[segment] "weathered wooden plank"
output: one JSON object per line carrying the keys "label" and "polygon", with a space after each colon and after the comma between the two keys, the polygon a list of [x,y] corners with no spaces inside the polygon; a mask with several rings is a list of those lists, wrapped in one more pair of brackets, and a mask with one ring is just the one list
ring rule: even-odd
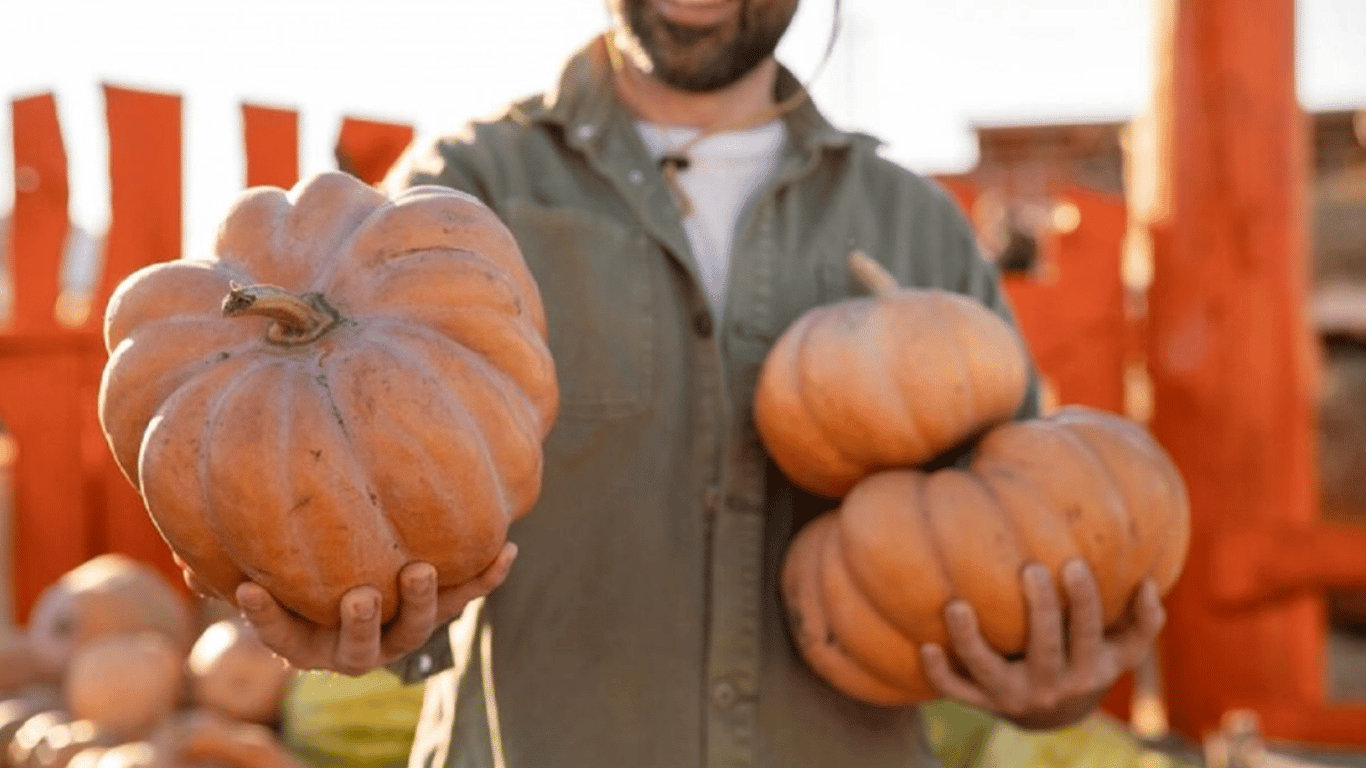
{"label": "weathered wooden plank", "polygon": [[9,248],[13,277],[13,309],[11,325],[15,331],[28,332],[57,328],[54,310],[59,289],[60,262],[69,227],[67,163],[54,96],[42,94],[12,102],[15,196]]}
{"label": "weathered wooden plank", "polygon": [[[176,258],[181,255],[182,189],[181,97],[105,86],[105,96],[110,147],[111,223],[107,239],[106,269],[95,305],[101,318],[110,291],[129,273],[147,264]],[[83,388],[79,407],[86,432],[75,456],[84,458],[91,480],[85,491],[100,521],[97,543],[100,551],[121,552],[152,564],[171,574],[179,574],[171,562],[169,552],[152,523],[138,494],[117,469],[108,450],[97,450],[102,438],[94,421],[93,399],[103,356],[92,358],[78,374]]]}
{"label": "weathered wooden plank", "polygon": [[13,584],[16,619],[24,622],[39,592],[66,571],[95,554],[94,529],[85,504],[80,457],[81,426],[76,405],[81,374],[81,356],[67,351],[44,354],[0,357],[0,418],[4,419],[17,448],[13,472],[14,505],[13,536]]}
{"label": "weathered wooden plank", "polygon": [[1123,414],[1125,350],[1129,322],[1125,312],[1125,291],[1120,274],[1121,250],[1125,226],[1124,203],[1117,197],[1069,185],[1059,187],[1052,196],[1063,204],[1075,205],[1080,220],[1072,231],[1049,233],[1043,246],[1050,254],[1043,279],[1018,277],[1006,279],[1007,290],[1039,369],[1046,374],[1060,403],[1081,404]]}
{"label": "weathered wooden plank", "polygon": [[246,186],[270,185],[288,189],[298,181],[299,174],[298,139],[298,113],[292,110],[245,104],[242,108],[246,162]]}
{"label": "weathered wooden plank", "polygon": [[182,159],[181,98],[176,95],[145,92],[106,85],[104,89],[109,146],[111,222],[107,237],[104,273],[94,300],[91,322],[97,327],[102,318],[103,308],[112,289],[129,273],[148,264],[181,256],[182,186]]}
{"label": "weathered wooden plank", "polygon": [[378,183],[413,139],[414,131],[411,126],[347,117],[342,122],[335,150],[339,168],[371,184]]}

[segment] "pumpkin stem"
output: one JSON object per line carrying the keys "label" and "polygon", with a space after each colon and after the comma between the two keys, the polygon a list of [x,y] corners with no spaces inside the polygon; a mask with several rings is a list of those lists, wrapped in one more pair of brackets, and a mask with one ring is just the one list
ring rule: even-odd
{"label": "pumpkin stem", "polygon": [[851,252],[848,258],[848,263],[858,280],[878,297],[888,296],[902,288],[894,277],[878,262],[859,249]]}
{"label": "pumpkin stem", "polygon": [[324,334],[341,320],[340,314],[326,302],[322,294],[314,292],[295,294],[273,285],[259,285],[241,286],[233,283],[222,304],[223,317],[257,316],[270,318],[275,321],[267,330],[266,339],[270,342],[283,345],[296,345],[310,342]]}

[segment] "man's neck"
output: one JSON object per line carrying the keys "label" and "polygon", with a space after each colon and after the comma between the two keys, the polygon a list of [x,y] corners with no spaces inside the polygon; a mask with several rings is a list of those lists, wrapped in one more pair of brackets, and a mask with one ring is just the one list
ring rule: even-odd
{"label": "man's neck", "polygon": [[758,113],[775,105],[774,93],[778,67],[776,60],[770,57],[740,80],[722,89],[701,93],[680,90],[664,83],[637,67],[625,56],[622,65],[614,74],[615,91],[624,104],[637,118],[662,125],[695,127],[706,130],[746,124]]}

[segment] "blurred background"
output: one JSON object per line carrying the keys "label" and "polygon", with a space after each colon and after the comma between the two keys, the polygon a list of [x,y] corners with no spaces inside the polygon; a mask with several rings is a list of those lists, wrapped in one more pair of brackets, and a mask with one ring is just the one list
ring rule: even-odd
{"label": "blurred background", "polygon": [[[205,249],[221,211],[243,182],[243,157],[226,149],[241,131],[241,101],[300,109],[301,172],[331,167],[338,119],[344,114],[412,124],[420,132],[447,130],[474,116],[489,115],[513,97],[538,92],[554,80],[564,59],[604,26],[605,0],[387,0],[381,3],[358,0],[200,0],[190,3],[167,0],[48,0],[33,2],[0,3],[0,27],[7,35],[0,52],[0,93],[6,100],[38,92],[56,93],[72,169],[72,220],[88,231],[99,232],[108,224],[106,153],[100,83],[183,94],[184,110],[186,243],[190,250]],[[815,98],[840,126],[869,131],[887,141],[886,155],[922,172],[961,172],[973,167],[979,154],[973,124],[1125,120],[1142,109],[1151,90],[1155,10],[1144,0],[956,0],[843,0],[843,30],[830,60],[814,82]],[[1300,98],[1308,109],[1329,109],[1366,104],[1366,4],[1360,0],[1301,0],[1296,15]],[[816,73],[831,22],[832,0],[804,0],[779,54],[804,81]],[[8,153],[0,153],[0,211],[9,208],[13,170]],[[0,137],[8,147],[7,123],[0,120]]]}
{"label": "blurred background", "polygon": [[[1195,535],[1187,571],[1171,598],[1162,652],[1113,691],[1102,715],[1067,733],[1030,736],[953,705],[929,709],[930,736],[947,766],[1291,765],[1295,763],[1366,766],[1366,0],[844,0],[837,45],[823,63],[834,0],[804,0],[779,53],[837,125],[881,137],[884,155],[938,180],[961,203],[985,255],[999,266],[1044,381],[1045,404],[1086,403],[1144,422],[1178,461],[1192,489]],[[220,216],[249,179],[281,184],[340,165],[372,180],[411,136],[446,131],[551,85],[565,60],[608,22],[603,0],[170,1],[18,0],[0,4],[0,92],[10,109],[0,119],[0,509],[0,626],[26,623],[34,606],[82,562],[109,552],[129,554],[179,589],[176,572],[130,485],[112,466],[93,414],[100,365],[99,312],[113,282],[143,262],[208,251]],[[379,674],[355,682],[307,675],[294,679],[270,724],[311,765],[401,765],[421,692]],[[199,627],[225,619],[224,605],[197,604]]]}

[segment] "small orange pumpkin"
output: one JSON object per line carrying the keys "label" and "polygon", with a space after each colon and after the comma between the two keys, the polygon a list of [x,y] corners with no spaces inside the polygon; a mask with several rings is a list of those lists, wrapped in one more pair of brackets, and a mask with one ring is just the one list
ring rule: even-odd
{"label": "small orange pumpkin", "polygon": [[841,497],[861,478],[877,469],[918,465],[959,444],[986,427],[1009,418],[1018,411],[1028,386],[1029,364],[1021,340],[1005,321],[972,298],[943,290],[901,288],[883,266],[858,251],[850,257],[850,267],[875,296],[848,300],[807,311],[781,335],[763,363],[756,389],[754,418],[759,435],[774,461],[793,482],[820,496]]}
{"label": "small orange pumpkin", "polygon": [[219,620],[207,627],[192,647],[187,662],[193,700],[197,705],[239,721],[271,724],[279,720],[282,702],[293,673],[289,664],[269,650],[261,641],[251,626],[240,618]]}
{"label": "small orange pumpkin", "polygon": [[104,324],[109,359],[100,394],[100,420],[118,463],[139,489],[160,532],[197,580],[230,602],[243,579],[259,582],[290,610],[320,625],[335,626],[341,594],[367,583],[382,590],[384,620],[397,610],[397,571],[418,559],[435,564],[441,585],[465,583],[490,564],[504,545],[509,522],[527,511],[540,492],[543,441],[556,415],[558,394],[539,292],[511,234],[488,208],[469,195],[433,185],[410,189],[391,199],[346,174],[324,172],[286,192],[265,186],[243,192],[220,227],[215,256],[150,265],[125,279],[109,302]]}
{"label": "small orange pumpkin", "polygon": [[1107,627],[1123,619],[1139,581],[1151,574],[1164,595],[1180,574],[1189,538],[1189,505],[1183,481],[1170,459],[1142,428],[1124,418],[1072,405],[1046,418],[1000,425],[983,436],[969,470],[888,470],[870,475],[853,488],[837,511],[818,518],[800,531],[786,555],[782,585],[794,636],[804,657],[819,674],[851,696],[883,705],[899,705],[938,696],[923,673],[917,650],[922,643],[950,641],[941,613],[950,600],[964,598],[975,608],[983,637],[1003,654],[1017,654],[1025,649],[1027,609],[1019,582],[1024,564],[1039,561],[1058,579],[1063,562],[1078,555],[1087,562],[1097,581]]}
{"label": "small orange pumpkin", "polygon": [[178,702],[184,681],[183,652],[155,632],[106,636],[82,648],[72,660],[63,684],[63,692],[69,712],[76,718],[90,721],[100,730],[128,741],[146,736],[172,712]]}
{"label": "small orange pumpkin", "polygon": [[69,571],[41,592],[30,615],[26,630],[29,646],[42,676],[52,680],[58,679],[75,653],[86,644],[107,635],[148,631],[160,633],[184,654],[189,648],[196,632],[188,603],[165,577],[150,565],[118,553],[107,553],[92,558]]}

